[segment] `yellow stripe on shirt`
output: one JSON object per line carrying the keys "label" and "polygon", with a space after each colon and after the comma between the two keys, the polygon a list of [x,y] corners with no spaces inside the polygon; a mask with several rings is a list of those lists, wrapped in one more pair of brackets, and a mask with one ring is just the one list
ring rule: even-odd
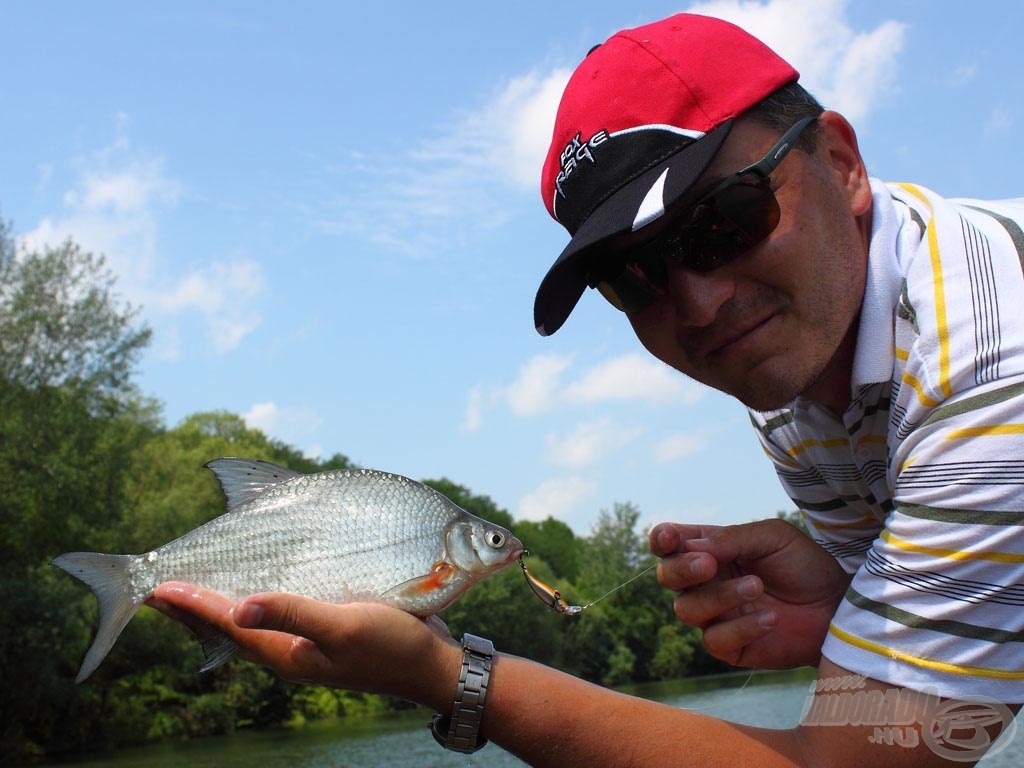
{"label": "yellow stripe on shirt", "polygon": [[852,646],[891,659],[904,662],[919,667],[949,674],[1004,680],[1024,680],[1024,670],[1010,670],[967,665],[959,665],[928,658],[916,656],[858,637],[838,628],[834,624],[829,626],[829,633]]}
{"label": "yellow stripe on shirt", "polygon": [[1011,424],[987,425],[961,428],[950,431],[946,438],[951,440],[1000,435],[1015,435],[1024,434],[1024,424],[1018,423],[1009,423]]}
{"label": "yellow stripe on shirt", "polygon": [[980,560],[993,562],[1019,564],[1024,562],[1024,553],[959,550],[932,547],[916,544],[896,536],[886,529],[879,535],[883,540],[900,550],[935,556],[953,560]]}
{"label": "yellow stripe on shirt", "polygon": [[785,450],[789,455],[794,457],[813,447],[832,448],[847,445],[849,441],[844,438],[837,438],[823,441],[813,439],[807,440],[802,442],[798,445]]}
{"label": "yellow stripe on shirt", "polygon": [[929,397],[924,391],[923,386],[919,380],[911,374],[904,372],[902,378],[903,382],[911,386],[916,392],[919,402],[924,406],[928,408],[934,408],[940,405],[940,401],[935,400]]}
{"label": "yellow stripe on shirt", "polygon": [[[927,227],[927,236],[933,276],[933,285],[936,320],[936,331],[939,343],[939,384],[944,397],[948,398],[952,395],[950,377],[949,335],[944,287],[944,280],[938,242],[937,228],[934,223]],[[905,183],[898,185],[923,202],[932,214],[932,205],[925,195],[914,185]]]}

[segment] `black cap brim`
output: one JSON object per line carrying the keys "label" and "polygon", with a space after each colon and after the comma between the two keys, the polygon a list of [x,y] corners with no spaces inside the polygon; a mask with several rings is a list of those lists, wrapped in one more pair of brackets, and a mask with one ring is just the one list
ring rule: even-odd
{"label": "black cap brim", "polygon": [[728,120],[682,150],[647,169],[621,187],[586,218],[543,279],[536,295],[534,310],[535,326],[540,335],[548,336],[554,333],[563,325],[587,287],[588,257],[598,250],[602,241],[631,232],[642,204],[657,181],[664,173],[663,201],[666,211],[686,194],[703,173],[728,135],[733,120]]}

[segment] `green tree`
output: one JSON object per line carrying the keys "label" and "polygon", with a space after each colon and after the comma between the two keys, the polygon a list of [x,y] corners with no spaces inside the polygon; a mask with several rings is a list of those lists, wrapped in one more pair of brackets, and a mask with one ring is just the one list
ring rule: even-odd
{"label": "green tree", "polygon": [[539,521],[516,521],[513,525],[513,531],[523,542],[532,555],[538,556],[546,562],[558,578],[574,581],[579,577],[581,545],[571,528],[565,523],[552,517]]}
{"label": "green tree", "polygon": [[650,663],[651,676],[656,679],[674,679],[684,677],[689,671],[694,655],[694,648],[699,642],[699,631],[685,626],[680,622],[665,624],[658,629],[658,641],[656,651]]}
{"label": "green tree", "polygon": [[488,496],[475,494],[469,489],[446,478],[439,479],[426,479],[422,481],[425,485],[433,488],[467,511],[483,519],[509,529],[513,528],[513,520],[511,516],[506,510],[502,509]]}
{"label": "green tree", "polygon": [[[646,536],[635,529],[641,511],[632,503],[616,503],[610,512],[602,509],[595,527],[583,543],[583,561],[576,587],[585,601],[601,600],[581,616],[581,623],[600,619],[612,645],[605,659],[596,658],[587,660],[588,678],[605,683],[648,680],[654,677],[651,665],[658,648],[658,631],[663,624],[676,621],[671,609],[671,594],[658,585],[653,571],[639,575],[655,561],[648,551]],[[595,647],[596,652],[604,652],[607,646],[607,639]]]}
{"label": "green tree", "polygon": [[653,560],[644,537],[635,530],[641,512],[633,503],[615,503],[611,511],[600,510],[597,521],[586,541],[583,551],[584,559],[578,583],[581,589],[597,590],[611,587],[628,579]]}
{"label": "green tree", "polygon": [[16,247],[9,225],[0,224],[0,479],[0,599],[4,609],[0,637],[0,719],[3,723],[0,753],[18,759],[44,750],[69,748],[90,740],[99,692],[76,690],[71,682],[71,657],[91,631],[91,599],[46,565],[49,559],[67,549],[103,549],[112,544],[124,508],[123,481],[133,450],[157,428],[158,408],[139,395],[131,380],[135,363],[150,338],[149,329],[137,324],[136,312],[115,294],[113,277],[102,260],[70,242],[36,251]]}
{"label": "green tree", "polygon": [[130,390],[131,376],[142,350],[149,342],[151,332],[146,326],[136,325],[137,310],[120,300],[114,290],[115,278],[106,266],[104,258],[85,251],[69,239],[57,247],[46,246],[40,251],[17,247],[8,226],[0,221],[0,379],[35,390],[72,384],[85,393],[120,395]]}

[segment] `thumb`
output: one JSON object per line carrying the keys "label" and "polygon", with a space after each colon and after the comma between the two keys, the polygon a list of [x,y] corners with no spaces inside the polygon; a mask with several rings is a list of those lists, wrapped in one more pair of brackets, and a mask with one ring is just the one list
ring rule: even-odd
{"label": "thumb", "polygon": [[234,623],[240,628],[276,631],[307,638],[315,642],[338,637],[339,633],[348,622],[344,621],[344,606],[319,602],[307,597],[284,593],[262,593],[244,598],[235,604],[231,612]]}

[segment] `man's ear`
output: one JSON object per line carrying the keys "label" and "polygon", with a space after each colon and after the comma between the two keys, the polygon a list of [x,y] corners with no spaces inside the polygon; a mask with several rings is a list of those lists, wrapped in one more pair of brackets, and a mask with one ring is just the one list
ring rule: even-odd
{"label": "man's ear", "polygon": [[840,182],[847,193],[852,213],[856,216],[861,216],[870,210],[872,198],[867,170],[860,152],[855,131],[851,124],[839,113],[827,110],[819,116],[818,149],[831,168],[838,176]]}

